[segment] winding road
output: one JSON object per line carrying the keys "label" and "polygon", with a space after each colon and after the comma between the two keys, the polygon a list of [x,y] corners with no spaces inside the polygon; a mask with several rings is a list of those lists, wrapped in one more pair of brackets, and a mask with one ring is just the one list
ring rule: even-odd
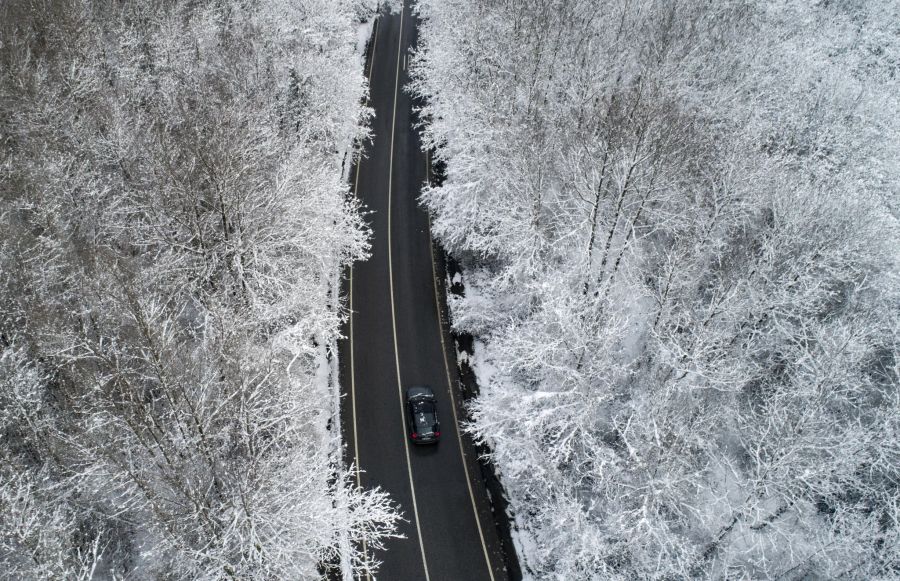
{"label": "winding road", "polygon": [[[361,468],[357,482],[364,487],[382,486],[400,506],[405,519],[399,530],[406,538],[389,540],[386,550],[370,556],[382,562],[377,578],[386,581],[498,581],[506,579],[497,533],[470,440],[459,434],[457,418],[461,417],[455,355],[441,316],[444,295],[430,233],[429,218],[416,201],[422,186],[430,176],[414,123],[413,100],[405,92],[409,51],[417,39],[416,18],[405,1],[402,13],[380,15],[369,50],[370,104],[374,109],[373,136],[355,173],[353,188],[364,205],[373,234],[371,259],[354,265],[345,282],[351,313],[341,345],[342,422],[348,460]],[[441,442],[434,446],[414,446],[407,440],[402,392],[411,384],[430,385],[437,395],[442,431]]]}

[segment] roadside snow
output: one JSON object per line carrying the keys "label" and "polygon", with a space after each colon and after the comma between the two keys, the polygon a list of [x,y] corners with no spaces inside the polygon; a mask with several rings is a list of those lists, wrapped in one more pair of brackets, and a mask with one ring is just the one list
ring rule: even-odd
{"label": "roadside snow", "polygon": [[[356,32],[356,41],[355,50],[361,64],[363,72],[365,72],[365,67],[366,49],[372,34],[377,16],[377,14],[365,22],[358,24]],[[342,149],[339,154],[342,161],[342,179],[345,183],[349,183],[350,179],[350,172],[353,166],[351,152],[352,154],[354,143],[348,143]],[[368,98],[368,79],[366,78],[364,81],[365,94]]]}
{"label": "roadside snow", "polygon": [[[476,377],[477,384],[482,388],[492,385],[499,377],[500,373],[493,361],[488,344],[481,340],[475,339],[473,343],[473,353],[470,358],[467,353],[461,353],[467,360]],[[512,509],[512,503],[508,503],[506,509],[506,518],[514,525],[510,527],[510,536],[517,554],[523,565],[527,564],[529,556],[536,554],[538,549],[533,535],[523,534],[527,529],[527,523],[521,520]],[[506,482],[500,466],[495,464],[494,469],[496,476],[505,487]],[[522,581],[535,581],[535,577],[528,572],[527,567],[522,567]],[[488,442],[489,447],[494,443]]]}

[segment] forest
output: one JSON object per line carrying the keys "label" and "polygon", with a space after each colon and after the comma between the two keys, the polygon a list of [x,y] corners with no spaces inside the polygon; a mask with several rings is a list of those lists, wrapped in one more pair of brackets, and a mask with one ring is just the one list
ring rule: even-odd
{"label": "forest", "polygon": [[422,36],[412,66],[427,142],[447,179],[422,191],[436,238],[461,265],[464,296],[450,297],[453,328],[476,337],[473,361],[481,393],[470,405],[468,431],[488,449],[506,490],[523,574],[529,579],[900,579],[900,286],[898,282],[900,150],[900,6],[896,1],[618,0],[418,0]]}
{"label": "forest", "polygon": [[342,266],[368,255],[368,231],[342,177],[370,117],[357,30],[376,13],[377,0],[226,0],[186,2],[163,0],[4,0],[0,10],[0,579],[316,579],[333,567],[352,572],[376,565],[360,556],[359,540],[375,548],[393,531],[398,514],[383,490],[359,490],[342,468],[334,370],[335,344],[344,311],[337,292]]}

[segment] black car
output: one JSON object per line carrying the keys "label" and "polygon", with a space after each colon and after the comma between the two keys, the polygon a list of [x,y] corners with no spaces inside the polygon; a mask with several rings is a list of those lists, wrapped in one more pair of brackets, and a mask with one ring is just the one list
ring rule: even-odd
{"label": "black car", "polygon": [[438,443],[440,436],[440,428],[434,394],[431,388],[426,386],[414,386],[407,389],[407,420],[410,440],[417,444],[427,444]]}

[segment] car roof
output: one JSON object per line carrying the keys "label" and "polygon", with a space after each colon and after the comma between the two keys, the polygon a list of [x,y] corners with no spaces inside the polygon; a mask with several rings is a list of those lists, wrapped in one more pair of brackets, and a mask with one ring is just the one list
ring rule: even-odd
{"label": "car roof", "polygon": [[416,412],[423,412],[432,413],[436,408],[435,403],[433,398],[418,397],[410,400],[409,403]]}

